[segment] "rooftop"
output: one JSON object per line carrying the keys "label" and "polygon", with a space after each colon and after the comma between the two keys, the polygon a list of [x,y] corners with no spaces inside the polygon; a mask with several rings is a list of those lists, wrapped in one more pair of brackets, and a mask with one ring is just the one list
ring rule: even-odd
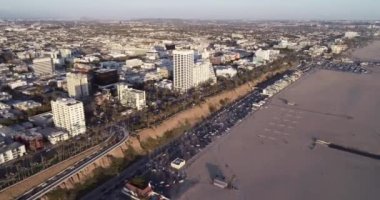
{"label": "rooftop", "polygon": [[186,55],[190,54],[194,54],[194,51],[192,50],[174,50],[173,52],[173,56],[175,54]]}
{"label": "rooftop", "polygon": [[96,70],[96,73],[104,73],[116,71],[118,70],[114,69],[107,69],[104,68]]}
{"label": "rooftop", "polygon": [[149,180],[148,182],[145,178],[141,177],[136,177],[128,181],[128,183],[140,189],[144,189],[148,187],[149,185]]}
{"label": "rooftop", "polygon": [[69,105],[67,106],[71,105],[74,105],[82,102],[76,100],[72,98],[60,98],[55,101],[56,102],[62,104]]}
{"label": "rooftop", "polygon": [[176,165],[180,165],[181,163],[185,162],[185,160],[178,158],[176,158],[172,163]]}
{"label": "rooftop", "polygon": [[58,129],[47,127],[49,128],[45,128],[37,131],[45,136],[49,136],[53,137],[61,135],[61,134],[66,132],[63,131]]}

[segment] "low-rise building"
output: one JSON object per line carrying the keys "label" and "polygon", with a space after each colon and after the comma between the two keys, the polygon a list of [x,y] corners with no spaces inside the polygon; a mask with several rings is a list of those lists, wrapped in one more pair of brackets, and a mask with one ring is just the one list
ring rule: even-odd
{"label": "low-rise building", "polygon": [[150,60],[155,60],[159,58],[159,52],[157,50],[153,49],[147,52],[146,53],[146,58]]}
{"label": "low-rise building", "polygon": [[26,154],[26,150],[25,145],[22,144],[18,142],[7,143],[6,138],[2,135],[0,135],[0,164],[2,164],[11,160],[21,157]]}
{"label": "low-rise building", "polygon": [[42,134],[35,132],[27,132],[25,133],[21,133],[17,134],[14,138],[16,142],[17,141],[25,145],[26,148],[33,151],[39,150],[44,148],[44,145],[43,138]]}
{"label": "low-rise building", "polygon": [[7,119],[16,119],[16,115],[10,111],[12,110],[10,109],[0,109],[0,118]]}
{"label": "low-rise building", "polygon": [[9,109],[11,109],[11,106],[7,104],[0,102],[0,110]]}
{"label": "low-rise building", "polygon": [[161,79],[161,75],[158,72],[154,71],[149,71],[151,72],[142,73],[142,74],[144,78],[144,82],[153,81],[159,81]]}
{"label": "low-rise building", "polygon": [[25,111],[32,109],[37,108],[42,106],[42,104],[34,101],[32,100],[28,100],[26,101],[22,101],[15,103],[12,104],[12,106],[20,110]]}
{"label": "low-rise building", "polygon": [[13,71],[21,73],[26,72],[28,72],[29,71],[28,66],[24,64],[25,65],[16,65],[13,69]]}
{"label": "low-rise building", "polygon": [[310,54],[313,58],[314,57],[320,56],[328,50],[328,48],[324,46],[322,46],[316,45],[312,47],[308,50],[309,52],[309,56]]}
{"label": "low-rise building", "polygon": [[274,95],[286,87],[290,84],[295,81],[301,76],[300,72],[296,72],[289,76],[286,75],[281,79],[275,82],[274,84],[270,85],[263,89],[263,94],[268,96],[270,97]]}
{"label": "low-rise building", "polygon": [[352,31],[348,31],[347,33],[346,31],[344,37],[350,39],[360,36],[361,35],[357,32]]}
{"label": "low-rise building", "polygon": [[165,79],[169,78],[170,72],[168,69],[169,68],[163,67],[158,67],[157,69],[157,73],[159,74],[161,79]]}
{"label": "low-rise building", "polygon": [[162,80],[158,82],[155,83],[155,86],[159,88],[167,89],[172,90],[173,88],[173,84],[171,80],[163,79],[165,80]]}
{"label": "low-rise building", "polygon": [[255,52],[255,57],[253,58],[259,60],[264,61],[268,61],[272,60],[277,57],[280,53],[280,51],[278,50],[264,50],[260,49]]}
{"label": "low-rise building", "polygon": [[344,51],[348,48],[347,45],[331,45],[330,47],[332,51],[333,54],[339,54],[343,51]]}
{"label": "low-rise building", "polygon": [[237,70],[235,69],[231,66],[220,66],[216,67],[216,76],[222,77],[229,78],[233,77],[237,75]]}
{"label": "low-rise building", "polygon": [[8,94],[10,93],[4,92],[0,92],[0,101],[7,101],[12,99],[12,95]]}
{"label": "low-rise building", "polygon": [[215,65],[219,65],[225,63],[224,57],[222,56],[214,56],[210,58],[211,63]]}
{"label": "low-rise building", "polygon": [[23,86],[27,86],[28,85],[27,81],[23,80],[19,80],[11,82],[10,81],[7,85],[12,89],[15,89]]}
{"label": "low-rise building", "polygon": [[165,59],[167,58],[163,59],[159,59],[161,60],[155,62],[155,65],[161,68],[166,68],[169,72],[170,73],[174,72],[173,71],[173,60],[169,59]]}
{"label": "low-rise building", "polygon": [[135,178],[126,183],[122,190],[122,193],[134,200],[140,200],[144,199],[149,200],[169,200],[169,199],[155,192],[154,191],[150,183],[146,181],[139,178]]}
{"label": "low-rise building", "polygon": [[146,100],[145,91],[138,90],[130,88],[129,88],[127,84],[123,83],[119,83],[117,86],[117,96],[119,100],[122,105],[137,109],[138,110],[139,110],[143,109],[146,105]]}
{"label": "low-rise building", "polygon": [[178,158],[177,158],[171,162],[170,166],[175,169],[178,170],[182,169],[185,165],[186,161],[185,163],[185,160]]}
{"label": "low-rise building", "polygon": [[95,67],[89,64],[77,63],[75,63],[74,66],[73,70],[74,72],[87,73],[91,72],[94,68]]}
{"label": "low-rise building", "polygon": [[51,128],[50,127],[48,128],[42,129],[37,131],[37,132],[42,134],[50,143],[54,145],[58,143],[69,139],[69,135],[68,132],[62,130]]}
{"label": "low-rise building", "polygon": [[143,61],[139,59],[128,59],[130,60],[126,60],[126,66],[125,64],[126,68],[140,67],[139,66],[143,65]]}
{"label": "low-rise building", "polygon": [[28,120],[35,125],[41,127],[47,127],[53,125],[53,116],[52,112],[48,112],[44,113],[29,117]]}

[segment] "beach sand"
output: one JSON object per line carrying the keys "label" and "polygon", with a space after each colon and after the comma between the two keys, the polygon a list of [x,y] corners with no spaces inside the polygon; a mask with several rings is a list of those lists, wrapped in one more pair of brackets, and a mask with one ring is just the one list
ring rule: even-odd
{"label": "beach sand", "polygon": [[369,45],[363,48],[357,49],[352,53],[352,56],[354,60],[369,61],[375,61],[379,62],[380,60],[380,41],[374,41]]}
{"label": "beach sand", "polygon": [[[232,129],[228,135],[217,140],[201,152],[198,159],[187,168],[188,179],[181,188],[174,199],[228,199],[291,200],[307,200],[334,199],[355,200],[359,199],[374,200],[380,199],[380,161],[318,145],[311,149],[313,137],[374,153],[380,154],[380,80],[379,75],[380,69],[373,69],[374,73],[361,75],[341,72],[321,70],[313,72],[304,76],[298,81],[273,97],[266,107],[254,113]],[[212,185],[210,175],[220,170],[227,179],[237,177],[232,181],[238,190],[221,189]],[[296,103],[296,106],[285,105],[281,99],[286,99]]]}

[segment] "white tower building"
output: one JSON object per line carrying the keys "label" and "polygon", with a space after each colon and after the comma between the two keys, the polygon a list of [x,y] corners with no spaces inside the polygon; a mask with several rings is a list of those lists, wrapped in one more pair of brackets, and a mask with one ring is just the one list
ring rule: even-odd
{"label": "white tower building", "polygon": [[89,82],[87,74],[75,73],[67,73],[66,76],[67,80],[67,84],[69,96],[75,98],[79,98],[87,96],[89,96]]}
{"label": "white tower building", "polygon": [[198,86],[203,83],[209,81],[211,81],[211,83],[216,83],[217,80],[216,77],[214,70],[211,63],[208,61],[201,60],[195,64],[193,68],[193,85],[194,87]]}
{"label": "white tower building", "polygon": [[190,50],[176,50],[174,51],[173,52],[173,75],[174,89],[177,90],[184,92],[193,87],[193,77],[194,55],[194,51]]}
{"label": "white tower building", "polygon": [[55,72],[55,68],[53,62],[53,61],[50,57],[47,57],[43,58],[37,58],[33,60],[33,67],[35,74],[40,75],[51,75]]}
{"label": "white tower building", "polygon": [[74,99],[70,99],[62,98],[51,102],[53,116],[53,120],[56,127],[61,128],[69,132],[69,135],[72,137],[86,132],[86,127],[85,120],[83,103]]}

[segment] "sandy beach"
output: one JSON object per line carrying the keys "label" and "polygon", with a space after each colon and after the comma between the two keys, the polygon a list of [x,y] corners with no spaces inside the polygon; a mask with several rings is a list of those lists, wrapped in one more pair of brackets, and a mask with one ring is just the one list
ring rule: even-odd
{"label": "sandy beach", "polygon": [[380,61],[380,41],[375,41],[363,48],[357,49],[352,53],[352,56],[354,60],[369,61]]}
{"label": "sandy beach", "polygon": [[[380,88],[379,69],[373,69],[375,73],[363,75],[339,72],[320,70],[307,75],[275,96],[266,106],[246,119],[232,129],[229,135],[219,139],[201,153],[200,157],[187,168],[188,181],[184,183],[175,199],[223,199],[227,200],[248,199],[272,200],[276,199],[289,200],[305,200],[336,199],[355,200],[359,199],[376,200],[380,197],[380,161],[318,145],[311,149],[313,137],[374,153],[380,154],[380,127],[379,123],[380,115]],[[232,182],[239,190],[230,190],[217,188],[211,184],[211,177],[216,173],[222,173],[228,180],[234,178]],[[294,106],[286,105],[282,99],[286,99],[297,104]]]}

